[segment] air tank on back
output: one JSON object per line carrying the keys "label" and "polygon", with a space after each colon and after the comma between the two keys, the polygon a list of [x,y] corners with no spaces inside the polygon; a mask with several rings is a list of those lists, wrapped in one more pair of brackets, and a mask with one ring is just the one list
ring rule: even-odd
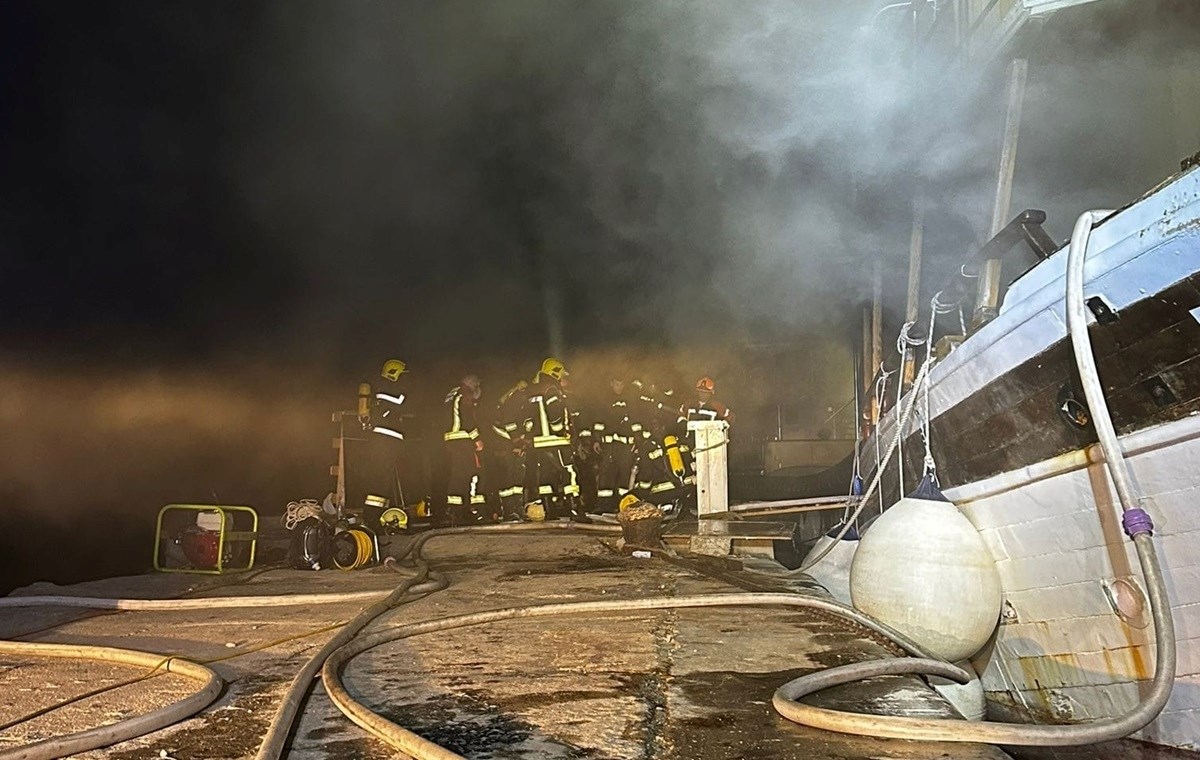
{"label": "air tank on back", "polygon": [[851,567],[850,588],[854,606],[902,632],[937,655],[951,662],[970,657],[985,645],[997,625],[1002,603],[1000,580],[992,556],[971,522],[926,478],[915,491],[884,512],[863,534]]}

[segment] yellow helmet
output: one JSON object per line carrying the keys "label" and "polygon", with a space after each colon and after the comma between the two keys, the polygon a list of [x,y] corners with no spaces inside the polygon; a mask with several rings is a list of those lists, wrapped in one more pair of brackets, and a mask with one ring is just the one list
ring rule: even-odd
{"label": "yellow helmet", "polygon": [[618,508],[618,512],[623,512],[641,501],[635,494],[628,494],[621,499]]}
{"label": "yellow helmet", "polygon": [[556,358],[550,357],[544,360],[541,367],[541,373],[550,376],[556,380],[560,380],[565,376],[569,374],[561,361]]}
{"label": "yellow helmet", "polygon": [[538,502],[532,502],[527,504],[525,509],[526,515],[526,519],[533,522],[543,522],[546,517],[544,506]]}
{"label": "yellow helmet", "polygon": [[390,381],[396,381],[406,369],[406,363],[397,359],[389,359],[383,365],[381,372],[381,376]]}

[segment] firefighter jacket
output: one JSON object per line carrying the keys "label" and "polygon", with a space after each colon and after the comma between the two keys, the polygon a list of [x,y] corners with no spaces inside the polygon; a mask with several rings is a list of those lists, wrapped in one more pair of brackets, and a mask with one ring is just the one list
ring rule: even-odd
{"label": "firefighter jacket", "polygon": [[570,426],[570,414],[561,386],[550,376],[539,373],[534,383],[528,386],[525,391],[526,405],[525,409],[524,430],[531,435],[533,449],[553,448],[571,445]]}
{"label": "firefighter jacket", "polygon": [[446,397],[445,402],[450,416],[448,428],[443,434],[443,441],[467,440],[475,441],[480,437],[476,417],[476,402],[473,392],[468,388],[458,386],[451,390]]}
{"label": "firefighter jacket", "polygon": [[[405,401],[405,395],[390,387],[385,392],[375,388],[368,383],[362,383],[360,387],[360,419],[365,429],[377,434],[399,440],[405,440],[401,429],[401,407]],[[361,414],[365,405],[367,411],[366,415]]]}
{"label": "firefighter jacket", "polygon": [[679,414],[679,422],[683,423],[695,421],[725,421],[732,425],[734,420],[734,415],[730,409],[718,400],[712,399],[704,403],[698,400],[693,401],[680,407]]}
{"label": "firefighter jacket", "polygon": [[501,397],[492,427],[497,435],[507,440],[516,440],[523,435],[524,408],[527,401],[525,393],[528,387],[528,382],[521,380]]}
{"label": "firefighter jacket", "polygon": [[632,392],[626,408],[630,432],[635,439],[641,437],[650,438],[659,436],[666,426],[663,418],[666,407],[655,387],[647,385],[638,380],[633,380],[630,384]]}
{"label": "firefighter jacket", "polygon": [[629,403],[625,395],[614,393],[608,409],[602,414],[598,415],[596,420],[592,427],[594,439],[606,444],[630,444],[632,440]]}

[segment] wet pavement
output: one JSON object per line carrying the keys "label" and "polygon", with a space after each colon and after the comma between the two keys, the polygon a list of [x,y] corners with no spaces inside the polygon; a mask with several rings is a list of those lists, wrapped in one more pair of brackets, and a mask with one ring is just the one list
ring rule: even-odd
{"label": "wet pavement", "polygon": [[[803,610],[737,608],[674,610],[514,620],[397,641],[368,651],[348,665],[343,680],[355,698],[397,723],[469,758],[645,758],[847,760],[854,758],[998,759],[1011,756],[996,748],[974,745],[943,745],[857,738],[804,728],[780,718],[770,706],[771,692],[788,679],[833,665],[892,655],[891,647],[838,618]],[[330,634],[308,636],[255,652],[253,648],[353,617],[359,605],[340,603],[310,609],[278,608],[188,612],[134,612],[81,618],[77,610],[0,610],[0,637],[71,621],[32,636],[30,640],[110,644],[209,660],[230,686],[214,706],[181,725],[80,758],[210,760],[252,757],[291,675]],[[455,536],[432,541],[425,555],[453,581],[449,589],[391,612],[373,625],[373,629],[462,613],[533,603],[735,592],[764,583],[734,569],[709,574],[665,562],[624,557],[596,538],[536,536]],[[102,682],[136,675],[135,669],[74,663],[0,662],[0,724]],[[189,687],[181,678],[163,677],[107,694],[0,733],[0,749],[52,732],[78,729],[167,703]],[[381,759],[399,756],[343,718],[317,686],[293,737],[289,757],[299,760]],[[866,711],[952,717],[952,709],[918,678],[892,677],[821,693],[821,703]],[[350,573],[275,570],[212,594],[261,594],[388,589],[401,577],[382,568]],[[70,588],[73,594],[167,597],[214,580],[176,575],[112,579]],[[1144,748],[1122,742],[1103,755],[1010,751],[1019,760],[1072,760],[1087,757],[1175,758],[1195,754],[1127,754]],[[793,589],[812,593],[811,586],[794,582]],[[47,588],[30,588],[20,593],[49,593]]]}

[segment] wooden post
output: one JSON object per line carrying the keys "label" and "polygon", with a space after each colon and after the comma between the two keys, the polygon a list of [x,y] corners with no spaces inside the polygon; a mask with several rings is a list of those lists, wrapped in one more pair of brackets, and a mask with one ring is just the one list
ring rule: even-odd
{"label": "wooden post", "polygon": [[861,374],[861,390],[864,394],[869,393],[876,368],[872,366],[872,328],[873,306],[869,304],[864,304],[862,311]]}
{"label": "wooden post", "polygon": [[[1007,110],[993,206],[989,239],[997,234],[1007,223],[1009,216],[1019,131],[1028,67],[1026,59],[1013,59],[1008,67],[1007,90]],[[992,259],[985,262],[979,275],[976,305],[972,320],[972,327],[976,329],[994,318],[998,311],[1000,296],[1001,259]]]}
{"label": "wooden post", "polygon": [[[909,273],[905,318],[905,322],[915,322],[919,316],[920,306],[920,283],[923,242],[923,230],[924,204],[919,192],[913,196],[912,213],[913,217],[910,244]],[[915,373],[915,352],[910,352],[903,368],[901,393],[905,387],[911,386]]]}
{"label": "wooden post", "polygon": [[723,531],[712,521],[703,518],[716,514],[728,512],[728,462],[727,457],[728,423],[721,420],[687,422],[688,429],[694,432],[694,449],[696,474],[698,526],[697,533],[690,541],[690,548],[693,553],[723,556],[730,554],[731,542],[727,530]]}
{"label": "wooden post", "polygon": [[[882,362],[883,347],[882,342],[882,294],[881,263],[876,259],[873,270],[873,295],[871,325],[871,374],[872,378],[879,369]],[[871,392],[871,426],[877,425],[881,412],[872,387]]]}

